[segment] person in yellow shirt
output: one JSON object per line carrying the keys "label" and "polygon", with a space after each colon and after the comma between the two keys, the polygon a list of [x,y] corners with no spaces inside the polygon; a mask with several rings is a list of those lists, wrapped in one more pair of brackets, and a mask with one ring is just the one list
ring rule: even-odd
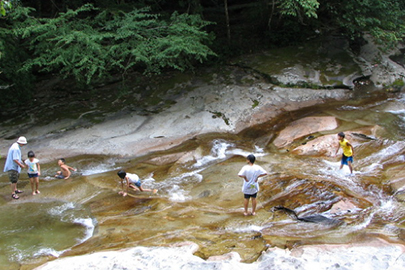
{"label": "person in yellow shirt", "polygon": [[353,172],[352,164],[353,162],[354,151],[353,146],[349,143],[347,139],[345,139],[345,135],[342,131],[338,133],[338,137],[339,143],[335,154],[336,156],[341,146],[343,152],[342,156],[340,169],[342,169],[343,165],[348,165],[350,170],[351,175]]}

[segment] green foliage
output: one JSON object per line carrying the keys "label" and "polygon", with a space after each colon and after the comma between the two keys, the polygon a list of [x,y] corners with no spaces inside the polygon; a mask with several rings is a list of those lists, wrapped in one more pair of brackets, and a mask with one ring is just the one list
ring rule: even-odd
{"label": "green foliage", "polygon": [[13,6],[11,1],[8,1],[0,0],[0,17],[2,16],[6,16],[7,12],[11,9],[12,9]]}
{"label": "green foliage", "polygon": [[323,16],[327,17],[329,25],[339,29],[349,36],[354,38],[365,33],[370,33],[376,41],[388,48],[389,48],[395,45],[405,37],[405,24],[403,19],[405,15],[404,5],[405,3],[401,0],[389,0],[385,1],[375,0],[345,0],[339,1],[325,0],[321,2],[327,12]]}
{"label": "green foliage", "polygon": [[159,72],[165,68],[184,70],[192,67],[195,61],[202,62],[210,56],[214,54],[207,45],[212,38],[203,29],[208,23],[203,21],[199,16],[173,13],[169,20],[163,20],[158,15],[149,13],[147,8],[134,10],[130,12],[110,12],[106,10],[101,11],[91,5],[85,5],[76,10],[69,10],[55,18],[40,18],[36,19],[29,16],[14,29],[15,35],[26,41],[26,46],[32,53],[33,57],[25,61],[22,70],[27,73],[38,68],[42,72],[57,72],[66,77],[72,77],[78,82],[84,84],[90,84],[102,79],[114,72],[119,72],[123,74],[131,68],[141,69],[147,72]]}
{"label": "green foliage", "polygon": [[284,0],[279,2],[280,13],[283,15],[287,15],[301,18],[305,16],[309,18],[313,17],[317,19],[317,10],[319,7],[319,2],[316,0]]}

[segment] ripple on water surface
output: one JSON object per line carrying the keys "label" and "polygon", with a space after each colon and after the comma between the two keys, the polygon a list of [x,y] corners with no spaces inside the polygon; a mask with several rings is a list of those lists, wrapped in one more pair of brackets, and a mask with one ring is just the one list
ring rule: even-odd
{"label": "ripple on water surface", "polygon": [[57,257],[66,250],[90,238],[94,229],[94,222],[90,216],[89,211],[80,205],[67,202],[49,200],[49,201],[18,203],[5,205],[0,207],[0,236],[2,248],[0,252],[0,265],[6,265],[10,263],[17,262],[28,261],[36,257],[49,255]]}

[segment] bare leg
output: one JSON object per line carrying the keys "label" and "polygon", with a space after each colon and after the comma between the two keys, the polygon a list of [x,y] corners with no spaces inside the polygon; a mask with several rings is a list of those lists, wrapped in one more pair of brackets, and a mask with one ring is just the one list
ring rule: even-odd
{"label": "bare leg", "polygon": [[34,178],[35,182],[35,185],[36,187],[35,191],[38,195],[40,193],[39,188],[39,177],[35,177],[37,178]]}
{"label": "bare leg", "polygon": [[[133,184],[129,184],[129,187],[136,191],[139,191],[140,189],[134,185]],[[141,189],[141,191],[142,191],[142,190]]]}
{"label": "bare leg", "polygon": [[248,209],[249,199],[246,199],[245,197],[244,202],[244,214],[245,216],[248,215]]}
{"label": "bare leg", "polygon": [[158,190],[156,189],[150,190],[152,189],[145,189],[141,187],[143,186],[139,187],[139,190],[142,192],[153,192],[151,193],[156,194]]}
{"label": "bare leg", "polygon": [[12,194],[14,194],[16,189],[17,189],[17,183],[11,183],[11,186]]}
{"label": "bare leg", "polygon": [[35,179],[31,177],[32,178],[29,178],[31,186],[32,191],[32,195],[36,195],[35,190],[35,186],[34,181]]}
{"label": "bare leg", "polygon": [[252,215],[256,215],[256,211],[255,213],[256,209],[257,201],[255,197],[254,199],[252,196]]}
{"label": "bare leg", "polygon": [[351,175],[353,172],[352,165],[350,161],[348,161],[348,165],[350,170]]}

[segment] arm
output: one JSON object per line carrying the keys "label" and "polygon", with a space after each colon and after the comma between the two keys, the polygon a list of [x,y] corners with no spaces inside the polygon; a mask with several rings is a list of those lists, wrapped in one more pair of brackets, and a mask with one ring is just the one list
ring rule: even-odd
{"label": "arm", "polygon": [[69,170],[76,171],[77,171],[77,169],[69,166],[67,166]]}
{"label": "arm", "polygon": [[41,175],[40,168],[40,164],[38,163],[37,162],[38,175]]}
{"label": "arm", "polygon": [[242,178],[243,178],[245,182],[248,182],[248,178],[247,180],[246,176],[242,175],[237,175]]}
{"label": "arm", "polygon": [[335,155],[336,156],[340,148],[340,144],[338,143],[336,150]]}
{"label": "arm", "polygon": [[123,188],[123,190],[124,194],[123,192],[123,196],[126,196],[128,192],[129,186],[130,184],[128,176],[125,176],[124,180],[123,181],[125,180],[126,182],[126,188],[125,192]]}
{"label": "arm", "polygon": [[25,165],[24,164],[19,161],[21,160],[16,159],[13,160],[19,167],[24,168],[25,168]]}
{"label": "arm", "polygon": [[354,150],[353,146],[349,143],[346,144],[351,148],[352,152],[352,156],[354,156]]}
{"label": "arm", "polygon": [[255,182],[259,182],[258,181],[259,178],[267,175],[267,173],[264,173],[260,175],[256,178]]}

